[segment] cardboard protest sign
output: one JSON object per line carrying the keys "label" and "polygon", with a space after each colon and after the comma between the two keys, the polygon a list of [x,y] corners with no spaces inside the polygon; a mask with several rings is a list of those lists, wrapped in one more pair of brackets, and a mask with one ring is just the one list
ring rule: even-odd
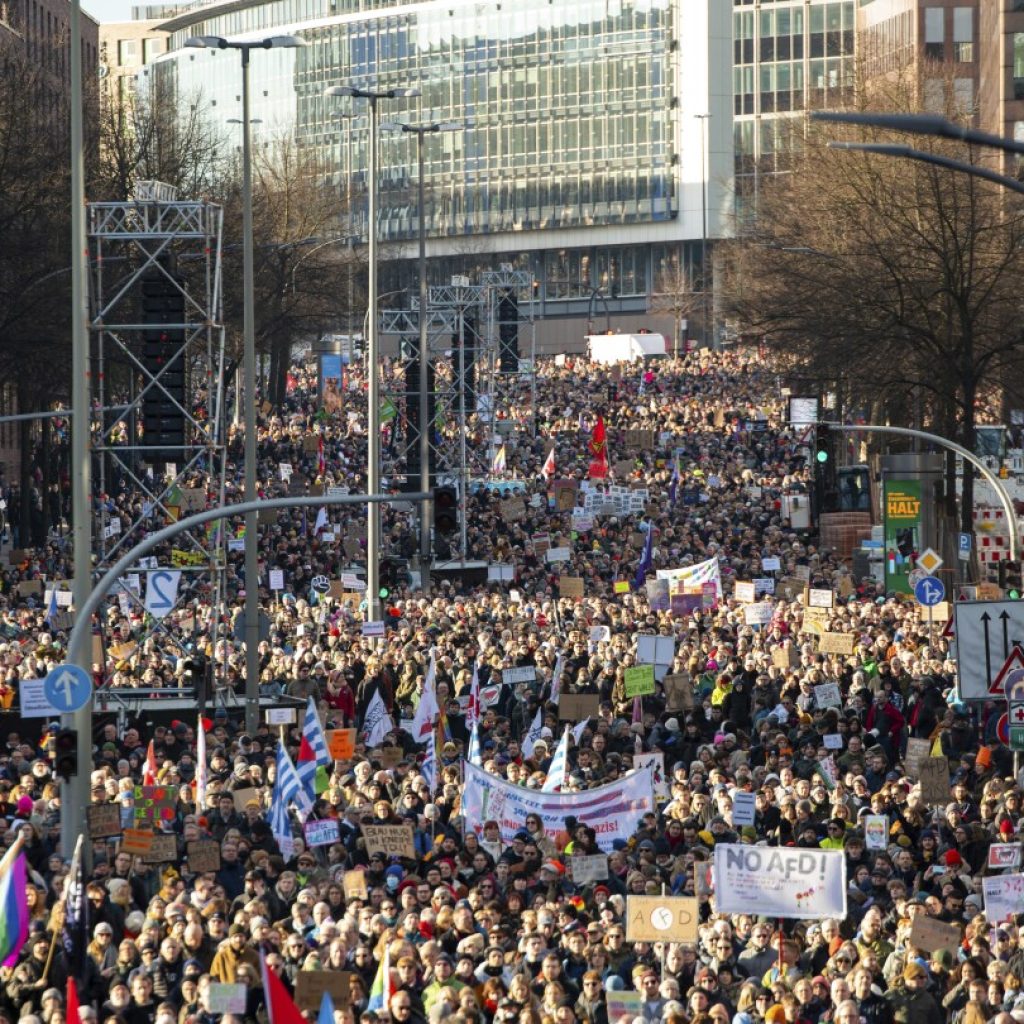
{"label": "cardboard protest sign", "polygon": [[626,934],[628,942],[662,942],[667,941],[687,943],[695,943],[697,939],[697,926],[699,918],[698,900],[692,897],[650,896],[638,896],[628,895],[626,909]]}
{"label": "cardboard protest sign", "polygon": [[958,949],[962,940],[961,929],[957,924],[943,922],[924,913],[916,913],[913,918],[910,936],[910,945],[918,949],[931,953],[941,949]]}
{"label": "cardboard protest sign", "polygon": [[919,769],[922,802],[931,805],[946,804],[950,798],[950,781],[948,759],[943,757],[927,757],[921,760]]}
{"label": "cardboard protest sign", "polygon": [[246,806],[251,802],[255,802],[258,806],[262,807],[259,789],[254,787],[248,787],[237,790],[233,790],[231,794],[234,800],[235,810],[240,813],[244,812]]}
{"label": "cardboard protest sign", "polygon": [[134,790],[134,816],[136,822],[146,822],[169,821],[174,819],[176,812],[177,796],[175,790],[169,786],[153,786],[135,785]]}
{"label": "cardboard protest sign", "polygon": [[120,850],[135,855],[144,855],[148,853],[152,845],[154,836],[151,831],[143,829],[125,829],[120,844]]}
{"label": "cardboard protest sign", "polygon": [[118,805],[106,803],[89,805],[86,810],[89,838],[96,839],[120,835],[122,830],[121,821],[121,811]]}
{"label": "cardboard protest sign", "polygon": [[580,694],[560,693],[558,703],[558,715],[560,721],[580,722],[597,716],[599,712],[600,694]]}
{"label": "cardboard protest sign", "polygon": [[584,580],[580,577],[573,577],[563,576],[559,578],[559,596],[572,599],[582,599],[585,593],[584,586]]}
{"label": "cardboard protest sign", "polygon": [[144,863],[175,863],[178,859],[177,840],[175,835],[159,833],[154,835],[150,848],[142,857]]}
{"label": "cardboard protest sign", "polygon": [[349,993],[351,972],[319,970],[302,970],[296,975],[295,1000],[300,1011],[318,1012],[325,992],[330,996],[335,1009],[344,1009],[349,1005],[350,999]]}
{"label": "cardboard protest sign", "polygon": [[694,703],[693,696],[693,684],[689,673],[665,674],[662,680],[662,684],[666,700],[666,710],[670,712],[682,711],[692,709]]}
{"label": "cardboard protest sign", "polygon": [[366,900],[368,897],[368,890],[365,872],[360,869],[353,869],[345,872],[343,876],[343,887],[346,900],[353,899]]}
{"label": "cardboard protest sign", "polygon": [[930,756],[931,742],[926,738],[908,738],[904,763],[907,776],[914,780],[918,778],[922,761]]}
{"label": "cardboard protest sign", "polygon": [[196,874],[215,872],[221,868],[220,844],[213,840],[195,840],[187,843],[187,851],[188,867],[190,871]]}
{"label": "cardboard protest sign", "polygon": [[369,825],[363,824],[361,828],[365,843],[367,853],[381,852],[388,856],[395,856],[415,859],[415,850],[411,825]]}
{"label": "cardboard protest sign", "polygon": [[331,757],[335,760],[345,761],[354,758],[356,731],[353,727],[349,729],[337,729],[327,732],[328,748]]}
{"label": "cardboard protest sign", "polygon": [[841,633],[825,632],[818,637],[818,653],[832,653],[842,655],[852,655],[854,650],[855,636],[851,633]]}

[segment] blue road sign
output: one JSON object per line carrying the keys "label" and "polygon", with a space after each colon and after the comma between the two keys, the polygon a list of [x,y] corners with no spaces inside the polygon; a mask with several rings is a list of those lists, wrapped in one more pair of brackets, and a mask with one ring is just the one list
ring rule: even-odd
{"label": "blue road sign", "polygon": [[77,665],[65,664],[59,666],[48,674],[44,682],[43,692],[47,701],[61,714],[74,712],[85,706],[93,692],[93,684],[90,675]]}
{"label": "blue road sign", "polygon": [[961,560],[968,560],[972,549],[972,535],[969,533],[958,533],[958,555]]}
{"label": "blue road sign", "polygon": [[936,577],[928,576],[918,581],[914,589],[916,600],[925,607],[930,607],[938,604],[945,598],[945,589],[943,583]]}

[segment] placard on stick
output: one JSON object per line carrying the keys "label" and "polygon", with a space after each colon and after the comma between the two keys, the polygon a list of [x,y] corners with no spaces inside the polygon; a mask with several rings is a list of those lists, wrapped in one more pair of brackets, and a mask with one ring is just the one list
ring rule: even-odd
{"label": "placard on stick", "polygon": [[365,872],[359,869],[353,869],[345,872],[343,876],[343,887],[346,900],[353,899],[366,900],[368,897],[368,890]]}
{"label": "placard on stick", "polygon": [[188,869],[197,874],[219,871],[221,866],[220,847],[216,841],[210,840],[195,840],[187,844]]}
{"label": "placard on stick", "polygon": [[295,992],[297,1005],[300,1011],[318,1012],[325,992],[329,994],[335,1009],[343,1009],[348,1007],[350,999],[349,993],[351,972],[325,971],[304,971],[297,972]]}
{"label": "placard on stick", "polygon": [[584,580],[580,577],[571,577],[563,576],[559,578],[559,596],[572,599],[582,599],[584,596]]}
{"label": "placard on stick", "polygon": [[818,639],[818,652],[842,655],[852,655],[854,650],[855,636],[851,633],[823,632]]}
{"label": "placard on stick", "polygon": [[950,800],[950,781],[948,760],[945,756],[923,758],[920,763],[919,770],[922,802],[930,805],[945,804]]}
{"label": "placard on stick", "polygon": [[654,666],[649,664],[626,668],[624,673],[625,695],[628,698],[653,694],[656,692]]}
{"label": "placard on stick", "polygon": [[354,757],[356,733],[355,728],[331,730],[327,734],[329,755],[334,759],[343,761],[348,760]]}
{"label": "placard on stick", "polygon": [[361,829],[365,842],[367,853],[381,852],[388,856],[396,856],[415,859],[415,851],[411,825],[362,825]]}
{"label": "placard on stick", "polygon": [[940,949],[958,949],[962,939],[960,927],[956,924],[944,922],[923,913],[916,913],[913,918],[910,936],[910,945],[930,953]]}
{"label": "placard on stick", "polygon": [[627,942],[659,942],[668,941],[692,943],[697,941],[697,926],[699,915],[697,898],[683,897],[631,896],[627,896],[626,918]]}
{"label": "placard on stick", "polygon": [[580,722],[597,716],[600,708],[600,694],[581,694],[559,693],[558,714],[560,721],[569,721]]}
{"label": "placard on stick", "polygon": [[141,857],[143,861],[151,864],[176,862],[178,858],[177,843],[176,835],[171,834],[154,834],[149,851]]}
{"label": "placard on stick", "polygon": [[133,855],[145,856],[149,851],[153,843],[154,835],[151,831],[143,829],[129,829],[124,830],[120,846],[120,850]]}
{"label": "placard on stick", "polygon": [[692,709],[694,704],[692,679],[688,673],[666,674],[661,681],[665,694],[667,711],[678,711]]}
{"label": "placard on stick", "polygon": [[88,828],[90,838],[95,839],[120,835],[122,830],[120,807],[114,804],[92,804],[86,808]]}

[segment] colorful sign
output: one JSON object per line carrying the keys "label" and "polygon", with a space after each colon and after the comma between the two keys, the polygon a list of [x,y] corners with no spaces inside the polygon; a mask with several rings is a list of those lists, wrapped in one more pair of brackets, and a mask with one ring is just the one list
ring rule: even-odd
{"label": "colorful sign", "polygon": [[889,479],[884,480],[884,534],[885,552],[884,567],[886,591],[908,594],[913,593],[908,577],[921,544],[921,485],[919,480]]}

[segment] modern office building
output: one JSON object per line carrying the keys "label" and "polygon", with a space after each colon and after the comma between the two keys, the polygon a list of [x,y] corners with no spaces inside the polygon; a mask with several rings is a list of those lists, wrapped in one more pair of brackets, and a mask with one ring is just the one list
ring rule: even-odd
{"label": "modern office building", "polygon": [[780,0],[768,3],[757,0],[733,0],[733,100],[736,189],[740,214],[753,210],[762,176],[785,171],[792,146],[791,133],[807,110],[846,105],[853,98],[856,4],[851,0]]}
{"label": "modern office building", "polygon": [[[979,37],[986,42],[979,55],[978,121],[981,128],[994,134],[1024,142],[1024,4],[1017,0],[980,0],[979,23]],[[1019,158],[1004,153],[998,159],[1002,173],[1017,175],[1020,164]]]}
{"label": "modern office building", "polygon": [[[614,325],[669,329],[672,317],[650,317],[652,297],[676,266],[699,267],[703,238],[728,234],[732,207],[732,11],[720,0],[217,0],[189,8],[160,25],[169,34],[168,50],[150,69],[154,84],[175,90],[180,102],[209,102],[214,119],[240,118],[241,70],[237,52],[184,48],[188,36],[215,35],[238,39],[293,33],[306,39],[307,48],[254,51],[251,62],[252,112],[256,134],[287,133],[329,158],[338,188],[365,195],[369,125],[365,101],[323,97],[327,85],[419,88],[420,99],[380,102],[381,119],[415,123],[451,121],[462,127],[425,139],[426,224],[431,278],[436,281],[509,262],[532,273],[543,319],[538,328],[538,349],[580,340],[595,290],[602,314],[606,297]],[[378,233],[396,260],[398,284],[414,283],[417,223],[415,138],[404,133],[382,134],[379,149],[380,212]]]}
{"label": "modern office building", "polygon": [[120,107],[128,101],[136,88],[139,70],[153,61],[166,50],[166,33],[159,29],[160,19],[151,17],[124,22],[101,23],[99,35],[99,71],[101,90],[104,101]]}

